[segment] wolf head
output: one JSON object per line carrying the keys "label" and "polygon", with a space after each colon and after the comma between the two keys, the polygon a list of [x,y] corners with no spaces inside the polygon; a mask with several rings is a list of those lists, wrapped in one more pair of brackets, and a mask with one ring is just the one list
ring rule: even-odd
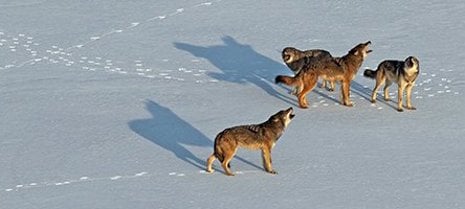
{"label": "wolf head", "polygon": [[282,53],[282,57],[283,61],[287,64],[291,63],[299,59],[300,59],[300,57],[296,57],[301,53],[302,53],[301,51],[295,48],[291,47],[287,47],[283,49]]}
{"label": "wolf head", "polygon": [[284,124],[284,127],[287,127],[291,121],[295,116],[294,112],[292,107],[289,108],[285,110],[282,110],[271,116],[269,120],[270,121],[274,123]]}
{"label": "wolf head", "polygon": [[371,44],[371,41],[369,41],[365,43],[361,43],[356,46],[349,51],[349,54],[352,54],[356,56],[362,56],[362,58],[365,58],[368,54],[369,53],[373,52],[371,51],[373,50],[369,49],[369,45]]}
{"label": "wolf head", "polygon": [[404,62],[404,70],[408,73],[418,73],[420,69],[419,65],[419,61],[416,57],[412,56],[410,56],[406,58]]}
{"label": "wolf head", "polygon": [[405,65],[409,68],[416,67],[414,66],[419,66],[419,61],[416,57],[412,56],[410,56],[406,58],[404,62],[405,62]]}

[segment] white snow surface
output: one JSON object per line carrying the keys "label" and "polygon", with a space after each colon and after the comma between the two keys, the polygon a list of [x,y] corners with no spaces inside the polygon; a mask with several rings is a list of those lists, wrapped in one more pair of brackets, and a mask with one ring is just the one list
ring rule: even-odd
{"label": "white snow surface", "polygon": [[[118,1],[26,0],[0,0],[0,114],[0,209],[53,209],[74,208],[85,209],[206,208],[300,208],[357,209],[361,208],[450,209],[465,208],[465,107],[465,70],[463,66],[465,58],[465,2],[460,0],[327,1],[225,0]],[[350,108],[339,105],[339,85],[334,93],[318,88],[308,95],[309,109],[298,109],[295,97],[287,93],[290,88],[272,83],[276,75],[293,73],[281,62],[280,51],[289,45],[302,49],[326,48],[335,56],[341,56],[358,43],[372,40],[372,50],[352,83],[351,93],[355,106]],[[236,177],[225,176],[218,162],[214,164],[216,171],[212,174],[205,173],[205,160],[213,152],[213,139],[221,130],[235,125],[260,123],[279,110],[293,106],[297,115],[273,150],[273,165],[279,174],[273,175],[263,172],[260,151],[239,150],[231,165]],[[409,55],[418,56],[421,70],[413,96],[416,111],[396,112],[397,86],[390,87],[392,102],[379,101],[373,105],[368,101],[374,81],[361,76],[364,68],[374,68],[384,59],[404,60]]]}

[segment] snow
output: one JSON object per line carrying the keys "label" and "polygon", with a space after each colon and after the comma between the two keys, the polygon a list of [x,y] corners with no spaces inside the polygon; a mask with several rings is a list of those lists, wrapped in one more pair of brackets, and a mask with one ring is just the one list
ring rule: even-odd
{"label": "snow", "polygon": [[[143,1],[110,1],[23,0],[19,1],[0,1],[0,142],[0,208],[28,209],[33,208],[61,209],[66,208],[282,208],[465,208],[463,173],[465,169],[464,112],[465,74],[463,69],[465,28],[463,1],[283,1],[176,0],[163,2]],[[309,109],[298,109],[295,97],[287,93],[291,89],[272,83],[277,74],[293,74],[281,61],[280,52],[286,45],[304,49],[323,48],[340,57],[355,45],[369,40],[373,41],[372,50],[350,87],[355,107],[349,108],[339,104],[339,91],[331,92],[317,88],[308,95]],[[262,170],[260,151],[239,150],[231,165],[236,177],[226,177],[216,160],[215,173],[209,174],[204,171],[205,161],[212,151],[214,137],[223,129],[236,125],[262,122],[275,112],[291,106],[296,110],[297,115],[273,150],[273,165],[279,175],[269,175]],[[413,54],[420,59],[421,72],[417,85],[413,90],[413,104],[418,110],[397,113],[395,102],[368,102],[375,82],[361,76],[364,68],[374,68],[384,59],[403,59]],[[394,85],[390,90],[392,99],[396,101],[397,89]]]}

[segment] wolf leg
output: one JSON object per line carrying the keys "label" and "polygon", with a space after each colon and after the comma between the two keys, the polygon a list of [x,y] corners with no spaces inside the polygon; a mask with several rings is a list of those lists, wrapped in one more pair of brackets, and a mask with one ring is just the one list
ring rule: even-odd
{"label": "wolf leg", "polygon": [[404,89],[406,85],[401,82],[400,82],[398,86],[398,105],[397,109],[399,112],[403,112],[403,95]]}
{"label": "wolf leg", "polygon": [[406,95],[407,109],[412,110],[416,110],[416,108],[412,106],[411,101],[411,95],[412,89],[414,85],[414,83],[410,84],[408,84],[406,88],[406,93],[407,93]]}
{"label": "wolf leg", "polygon": [[382,85],[384,84],[385,80],[386,79],[376,79],[376,83],[371,96],[371,102],[374,103],[376,102],[377,93],[379,89],[381,86]]}
{"label": "wolf leg", "polygon": [[392,82],[390,81],[386,81],[386,83],[384,87],[384,100],[386,101],[390,101],[391,99],[389,97],[389,87],[391,86]]}
{"label": "wolf leg", "polygon": [[347,81],[342,81],[342,100],[343,98],[342,104],[346,106],[351,107],[353,106],[353,104],[350,100],[350,79],[349,81],[345,80]]}
{"label": "wolf leg", "polygon": [[231,171],[229,166],[230,162],[234,156],[235,155],[235,151],[231,152],[225,152],[224,155],[224,161],[222,162],[222,166],[226,174],[226,175],[230,176],[234,176],[234,175]]}
{"label": "wolf leg", "polygon": [[330,91],[334,91],[335,87],[335,81],[328,81],[330,85],[330,86],[328,90]]}
{"label": "wolf leg", "polygon": [[322,78],[321,88],[324,88],[324,90],[327,86],[327,81],[323,79]]}
{"label": "wolf leg", "polygon": [[314,76],[313,76],[307,81],[305,81],[302,83],[303,87],[302,91],[297,95],[298,99],[299,105],[301,108],[308,108],[308,104],[306,98],[306,94],[311,91],[312,91],[315,86],[316,86],[317,80],[318,79],[316,75]]}
{"label": "wolf leg", "polygon": [[207,172],[212,173],[214,171],[212,167],[212,165],[214,161],[216,158],[216,157],[214,153],[207,159],[207,163],[206,170]]}
{"label": "wolf leg", "polygon": [[277,174],[277,172],[272,169],[271,151],[269,148],[263,148],[262,151],[263,165],[266,172],[273,174]]}

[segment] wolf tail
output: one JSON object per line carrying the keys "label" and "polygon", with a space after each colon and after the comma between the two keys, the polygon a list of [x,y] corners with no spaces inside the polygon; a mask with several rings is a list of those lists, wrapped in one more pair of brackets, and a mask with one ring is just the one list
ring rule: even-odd
{"label": "wolf tail", "polygon": [[288,76],[282,75],[278,75],[275,79],[275,83],[283,83],[289,86],[294,86],[298,85],[298,79],[295,77]]}
{"label": "wolf tail", "polygon": [[222,163],[224,160],[224,156],[223,151],[219,145],[217,144],[219,140],[219,139],[223,137],[223,132],[222,132],[215,138],[214,145],[214,151],[213,155]]}
{"label": "wolf tail", "polygon": [[372,79],[376,78],[377,72],[377,71],[369,69],[366,69],[363,74],[364,76]]}

